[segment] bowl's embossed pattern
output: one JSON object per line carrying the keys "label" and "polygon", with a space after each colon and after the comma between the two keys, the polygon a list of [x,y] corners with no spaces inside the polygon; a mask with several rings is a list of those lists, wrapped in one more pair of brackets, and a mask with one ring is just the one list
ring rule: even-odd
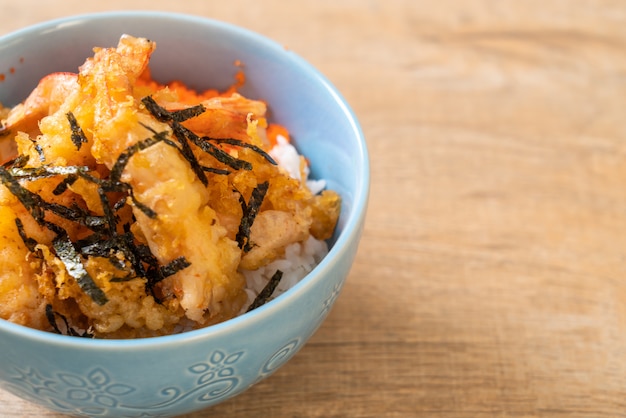
{"label": "bowl's embossed pattern", "polygon": [[339,295],[340,294],[343,282],[337,282],[332,289],[328,297],[324,301],[322,305],[322,309],[320,313],[320,318],[324,318],[329,312]]}
{"label": "bowl's embossed pattern", "polygon": [[[205,362],[197,363],[187,368],[187,373],[190,378],[186,387],[167,386],[160,391],[160,400],[157,404],[136,406],[126,402],[125,396],[141,390],[120,382],[114,382],[103,368],[97,367],[81,375],[58,372],[51,376],[46,376],[34,369],[15,369],[16,374],[12,382],[20,382],[19,392],[30,399],[47,399],[48,403],[46,406],[61,412],[94,416],[103,416],[110,413],[109,409],[113,408],[117,411],[126,410],[129,416],[155,417],[161,416],[160,411],[167,411],[174,404],[195,398],[195,402],[211,404],[231,394],[241,384],[236,367],[238,361],[246,354],[242,351],[227,353],[216,349]],[[282,359],[283,348],[273,356]],[[67,399],[67,403],[58,399]],[[70,405],[81,405],[76,407]]]}
{"label": "bowl's embossed pattern", "polygon": [[279,368],[289,360],[297,352],[300,347],[301,343],[301,339],[294,339],[289,342],[269,358],[269,359],[265,364],[262,369],[259,377],[261,378],[272,373]]}

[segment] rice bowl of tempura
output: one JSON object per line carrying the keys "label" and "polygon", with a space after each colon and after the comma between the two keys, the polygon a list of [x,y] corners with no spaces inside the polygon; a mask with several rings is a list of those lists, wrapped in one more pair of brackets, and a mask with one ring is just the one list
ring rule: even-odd
{"label": "rice bowl of tempura", "polygon": [[[0,347],[6,359],[0,367],[1,387],[25,399],[63,413],[88,416],[173,416],[202,409],[234,396],[268,376],[290,359],[319,327],[339,295],[355,255],[364,220],[369,186],[369,167],[365,142],[356,117],[336,89],[316,70],[292,52],[262,36],[228,24],[190,16],[142,12],[122,12],[71,17],[30,27],[0,38],[0,72],[13,67],[0,83],[1,226],[5,239],[0,276]],[[47,383],[44,391],[30,376],[41,376]]]}

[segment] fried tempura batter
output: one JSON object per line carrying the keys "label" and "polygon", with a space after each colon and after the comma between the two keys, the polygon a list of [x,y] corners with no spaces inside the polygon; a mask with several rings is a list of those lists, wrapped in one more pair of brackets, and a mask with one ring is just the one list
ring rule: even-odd
{"label": "fried tempura batter", "polygon": [[[187,94],[180,83],[164,86],[150,80],[148,64],[156,44],[145,39],[124,35],[116,48],[97,48],[76,74],[62,73],[46,76],[27,99],[7,114],[3,121],[0,211],[0,317],[26,326],[75,335],[85,334],[103,338],[129,338],[161,335],[223,321],[238,314],[246,302],[245,281],[239,269],[257,269],[284,255],[285,246],[310,238],[326,239],[331,236],[339,215],[340,197],[330,190],[314,196],[302,181],[292,178],[266,154],[271,146],[266,136],[266,103],[246,98],[233,91],[208,95]],[[255,193],[262,196],[258,207],[253,207]]]}

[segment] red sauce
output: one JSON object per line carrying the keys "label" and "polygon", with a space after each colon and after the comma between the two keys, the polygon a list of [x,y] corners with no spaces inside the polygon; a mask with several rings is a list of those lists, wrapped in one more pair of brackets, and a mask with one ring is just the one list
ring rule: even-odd
{"label": "red sauce", "polygon": [[[6,73],[0,73],[0,82],[4,82],[6,79]],[[14,67],[10,67],[9,70],[9,74],[15,74],[16,70],[16,68]],[[24,57],[20,57],[19,59],[19,63],[22,64],[24,63]]]}

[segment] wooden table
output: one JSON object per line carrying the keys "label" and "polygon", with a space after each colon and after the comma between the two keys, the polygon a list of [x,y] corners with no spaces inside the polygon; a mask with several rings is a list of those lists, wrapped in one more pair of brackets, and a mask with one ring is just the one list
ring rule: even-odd
{"label": "wooden table", "polygon": [[[0,0],[1,33],[61,15],[116,9],[156,9],[199,14],[242,25],[281,42],[313,63],[342,91],[360,119],[371,151],[372,180],[370,210],[359,253],[342,295],[322,328],[292,361],[273,376],[238,397],[192,417],[614,417],[626,415],[626,9],[622,1],[495,0],[491,1],[355,0],[223,2],[149,0],[65,1],[61,3]],[[0,391],[0,416],[58,417]]]}

